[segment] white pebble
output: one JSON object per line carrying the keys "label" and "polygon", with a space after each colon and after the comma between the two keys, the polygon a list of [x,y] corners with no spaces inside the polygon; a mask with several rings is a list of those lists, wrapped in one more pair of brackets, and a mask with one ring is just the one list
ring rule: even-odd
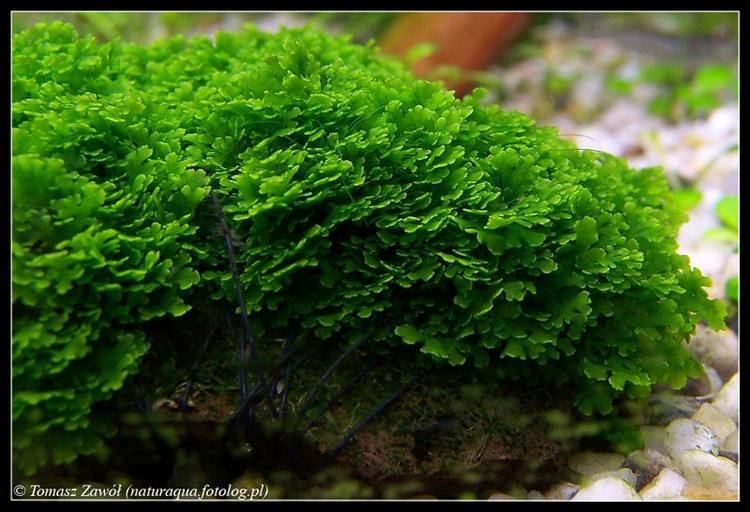
{"label": "white pebble", "polygon": [[722,451],[734,453],[738,453],[738,431],[736,428],[732,433],[725,438],[720,447]]}
{"label": "white pebble", "polygon": [[669,455],[676,460],[684,451],[696,449],[707,452],[718,453],[719,445],[719,441],[715,433],[709,428],[702,424],[690,419],[682,418],[670,422],[665,431],[665,447]]}
{"label": "white pebble", "polygon": [[735,374],[724,386],[713,401],[712,404],[725,415],[733,420],[737,424],[738,422],[739,402],[739,379],[738,374]]}
{"label": "white pebble", "polygon": [[708,381],[709,385],[709,394],[713,395],[714,394],[718,393],[723,385],[723,381],[717,370],[712,367],[704,367],[704,372]]}
{"label": "white pebble", "polygon": [[518,499],[510,495],[503,493],[495,493],[489,497],[489,501],[498,501],[511,500],[515,500]]}
{"label": "white pebble", "polygon": [[636,500],[643,500],[638,493],[622,479],[614,477],[608,477],[594,481],[589,485],[582,488],[572,499],[574,501],[613,501]]}
{"label": "white pebble", "polygon": [[625,459],[623,455],[615,453],[599,453],[585,451],[587,452],[579,452],[571,455],[568,461],[568,466],[574,471],[583,475],[592,475],[609,471],[614,471],[619,468]]}
{"label": "white pebble", "polygon": [[[702,326],[697,326],[695,335],[689,341],[688,348],[695,357],[706,365],[715,369],[723,380],[728,380],[732,375],[737,374],[739,349],[737,336],[732,330],[714,331]],[[724,271],[723,264],[720,271]]]}
{"label": "white pebble", "polygon": [[629,468],[621,468],[615,471],[609,471],[595,474],[585,478],[584,481],[586,484],[605,478],[611,477],[618,478],[626,482],[629,486],[635,487],[637,482],[637,478],[634,472]]}
{"label": "white pebble", "polygon": [[[724,272],[729,255],[729,252],[724,243],[702,239],[699,244],[692,247],[686,252],[690,259],[690,265],[699,268],[704,275],[711,279],[712,283],[717,283],[721,278]],[[702,362],[718,369],[718,365],[714,361],[713,357],[722,357],[722,354],[717,352],[724,350],[722,346],[714,347],[708,344],[705,348],[709,351],[705,359],[701,359]],[[695,229],[695,225],[691,225],[689,229]]]}
{"label": "white pebble", "polygon": [[545,495],[547,500],[569,500],[580,490],[580,486],[567,482],[562,482],[564,483],[557,484],[550,488]]}
{"label": "white pebble", "polygon": [[737,104],[729,104],[716,109],[712,112],[708,120],[708,127],[711,133],[714,133],[718,135],[734,135],[737,130],[739,113]]}
{"label": "white pebble", "polygon": [[640,490],[640,494],[644,500],[654,500],[670,498],[680,496],[687,483],[686,479],[676,472],[668,468],[664,468],[653,481]]}
{"label": "white pebble", "polygon": [[687,385],[682,392],[696,397],[712,397],[716,395],[723,385],[723,382],[717,371],[709,366],[703,365],[703,374],[697,378],[689,380]]}
{"label": "white pebble", "polygon": [[717,492],[726,492],[737,493],[739,484],[738,477],[738,466],[732,461],[723,457],[718,457],[700,450],[687,450],[679,457],[679,465],[683,475],[689,484],[701,488],[713,489]]}
{"label": "white pebble", "polygon": [[642,488],[656,477],[663,468],[673,468],[673,463],[670,458],[661,452],[647,448],[644,450],[637,450],[630,453],[623,464],[623,468],[629,468],[634,474],[636,480],[633,486],[638,490]]}
{"label": "white pebble", "polygon": [[544,495],[540,492],[536,490],[532,490],[528,492],[527,497],[528,500],[543,500],[545,499]]}
{"label": "white pebble", "polygon": [[713,405],[707,403],[702,405],[692,417],[692,419],[710,428],[716,435],[720,443],[724,441],[728,435],[737,430],[733,420],[724,415],[720,410]]}

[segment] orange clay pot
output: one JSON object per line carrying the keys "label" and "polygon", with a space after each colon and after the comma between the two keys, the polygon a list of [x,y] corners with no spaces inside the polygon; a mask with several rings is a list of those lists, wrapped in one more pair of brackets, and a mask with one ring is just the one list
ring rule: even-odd
{"label": "orange clay pot", "polygon": [[[412,66],[415,75],[426,78],[434,78],[435,71],[444,66],[454,66],[465,72],[480,71],[497,60],[510,45],[523,31],[531,19],[531,13],[513,12],[454,12],[448,13],[425,12],[401,14],[378,42],[384,53],[405,57],[411,48],[418,44],[433,43],[437,44],[437,50],[431,55],[415,62]],[[444,79],[448,88],[454,90],[457,96],[462,96],[471,91],[472,83],[467,78],[456,81]]]}

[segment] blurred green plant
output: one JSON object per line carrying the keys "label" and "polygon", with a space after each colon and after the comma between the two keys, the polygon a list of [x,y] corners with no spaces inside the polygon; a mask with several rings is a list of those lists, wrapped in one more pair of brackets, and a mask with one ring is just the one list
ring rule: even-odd
{"label": "blurred green plant", "polygon": [[[739,250],[739,197],[734,195],[729,195],[721,199],[717,204],[715,208],[715,212],[721,224],[720,226],[707,231],[705,235],[707,239],[729,243],[733,245],[733,252],[737,253]],[[737,304],[739,300],[739,279],[737,275],[729,278],[725,284],[725,291],[727,299],[730,303],[730,311],[734,312],[733,306]]]}
{"label": "blurred green plant", "polygon": [[622,28],[635,27],[652,31],[666,35],[686,38],[691,37],[737,37],[739,27],[738,12],[678,12],[660,13],[650,12],[648,13],[606,13],[606,22],[615,27]]}
{"label": "blurred green plant", "polygon": [[[545,419],[549,427],[549,435],[566,451],[572,450],[582,442],[593,440],[599,441],[604,440],[610,444],[610,449],[620,453],[626,454],[632,451],[643,447],[643,441],[638,432],[638,421],[631,414],[602,416],[598,417],[581,419],[567,414],[559,410],[550,410],[545,415]],[[645,404],[645,401],[639,401],[640,404]]]}
{"label": "blurred green plant", "polygon": [[413,46],[407,53],[404,60],[410,66],[422,59],[430,56],[437,52],[439,48],[437,44],[432,42],[425,43],[421,43]]}
{"label": "blurred green plant", "polygon": [[399,14],[396,12],[366,12],[346,13],[325,12],[313,14],[310,19],[312,23],[320,28],[324,28],[332,32],[342,33],[351,35],[354,42],[365,43],[372,38],[377,39]]}
{"label": "blurred green plant", "polygon": [[[31,27],[36,23],[45,22],[61,21],[72,24],[81,35],[93,35],[100,43],[120,39],[132,42],[147,43],[161,37],[187,36],[196,35],[208,30],[213,26],[219,26],[230,22],[237,27],[249,22],[262,19],[274,13],[250,12],[120,12],[103,11],[99,12],[24,12],[14,13],[12,17],[13,32],[17,33]],[[313,14],[299,13],[300,18],[314,18]]]}
{"label": "blurred green plant", "polygon": [[676,203],[684,211],[688,212],[700,203],[702,198],[702,194],[700,190],[693,187],[683,187],[677,189],[673,192]]}
{"label": "blurred green plant", "polygon": [[609,74],[606,78],[606,86],[608,90],[616,95],[621,96],[627,96],[633,91],[634,85],[633,81],[622,78],[617,76],[613,74]]}
{"label": "blurred green plant", "polygon": [[80,33],[93,35],[98,41],[108,41],[119,38],[135,41],[146,42],[152,29],[152,20],[158,16],[154,13],[102,12],[22,12],[13,14],[12,19],[13,32],[18,33],[38,23],[61,21],[69,23],[75,27]]}
{"label": "blurred green plant", "polygon": [[736,304],[739,300],[739,281],[738,276],[734,276],[727,280],[726,287],[726,294],[728,299]]}
{"label": "blurred green plant", "polygon": [[735,72],[730,66],[713,64],[701,67],[693,72],[684,67],[674,63],[659,63],[645,67],[642,71],[639,81],[657,86],[659,91],[649,104],[649,110],[654,114],[674,122],[686,117],[693,118],[704,116],[719,106],[727,99],[736,99],[738,92],[738,82]]}
{"label": "blurred green plant", "polygon": [[707,239],[725,242],[735,244],[735,251],[738,250],[739,234],[739,197],[734,195],[730,195],[722,198],[716,205],[715,212],[720,222],[720,226],[709,230],[704,234]]}
{"label": "blurred green plant", "polygon": [[574,86],[580,79],[580,75],[567,75],[556,71],[552,69],[548,69],[545,74],[543,81],[543,88],[546,94],[556,97],[565,96],[572,90]]}

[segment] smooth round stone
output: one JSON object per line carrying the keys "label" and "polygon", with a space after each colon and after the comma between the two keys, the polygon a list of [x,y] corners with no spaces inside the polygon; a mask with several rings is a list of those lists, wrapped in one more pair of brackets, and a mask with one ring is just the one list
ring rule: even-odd
{"label": "smooth round stone", "polygon": [[731,419],[736,423],[738,423],[739,402],[739,374],[735,374],[723,387],[719,392],[711,404],[721,411],[725,415]]}
{"label": "smooth round stone", "polygon": [[609,471],[614,471],[618,470],[625,459],[623,455],[615,453],[601,453],[585,451],[576,453],[570,456],[568,462],[568,466],[574,471],[580,474],[588,476]]}
{"label": "smooth round stone", "polygon": [[555,485],[548,490],[544,497],[548,500],[569,500],[580,490],[579,486],[568,482],[564,482]]}
{"label": "smooth round stone", "polygon": [[491,495],[488,500],[491,501],[516,500],[517,498],[507,494],[503,493],[496,493],[492,495]]}
{"label": "smooth round stone", "polygon": [[715,369],[724,382],[738,372],[739,345],[737,335],[730,329],[719,331],[714,331],[699,325],[696,329],[696,333],[689,341],[688,348],[695,357],[706,365]]}
{"label": "smooth round stone", "polygon": [[738,467],[734,462],[726,458],[716,456],[701,450],[687,450],[679,457],[679,466],[684,477],[691,486],[704,489],[712,489],[720,493],[738,493],[739,483]]}
{"label": "smooth round stone", "polygon": [[658,451],[651,449],[637,450],[630,453],[623,464],[623,468],[628,468],[634,473],[636,480],[634,486],[638,491],[654,479],[664,468],[673,468],[673,464],[669,457]]}
{"label": "smooth round stone", "polygon": [[572,499],[574,501],[613,501],[636,500],[642,500],[641,496],[630,486],[626,482],[619,478],[613,477],[606,477],[595,481],[588,485],[583,487]]}
{"label": "smooth round stone", "polygon": [[649,398],[651,416],[650,421],[658,425],[667,425],[677,419],[686,418],[691,416],[699,409],[702,404],[707,402],[708,398],[702,398],[677,395],[667,392],[655,395]]}
{"label": "smooth round stone", "polygon": [[704,365],[704,371],[700,378],[688,380],[686,387],[681,391],[685,394],[698,397],[711,396],[719,392],[723,384],[723,382],[717,371],[713,368]]}
{"label": "smooth round stone", "polygon": [[527,497],[528,500],[544,500],[545,496],[539,491],[535,490],[532,490],[528,492]]}
{"label": "smooth round stone", "polygon": [[[681,499],[693,501],[716,501],[720,500],[727,501],[729,500],[736,501],[738,497],[738,493],[734,491],[723,490],[714,488],[700,487],[688,485],[683,492],[683,496],[679,498]],[[670,498],[669,500],[676,499],[678,498]]]}
{"label": "smooth round stone", "polygon": [[724,415],[718,408],[711,404],[703,404],[699,409],[692,417],[692,419],[710,428],[716,435],[720,443],[733,432],[738,430],[733,420]]}
{"label": "smooth round stone", "polygon": [[645,500],[654,500],[671,498],[680,496],[687,484],[687,480],[678,473],[666,467],[647,485],[640,491],[641,497]]}
{"label": "smooth round stone", "polygon": [[634,472],[628,468],[621,468],[615,471],[609,471],[589,476],[584,478],[584,485],[601,479],[610,477],[619,478],[627,483],[634,488],[637,483],[637,478]]}
{"label": "smooth round stone", "polygon": [[665,447],[668,454],[676,461],[682,453],[688,450],[700,450],[705,452],[718,453],[719,447],[719,441],[715,433],[709,428],[702,424],[690,419],[682,418],[674,421],[668,425],[665,431]]}
{"label": "smooth round stone", "polygon": [[736,453],[738,453],[738,431],[736,428],[732,433],[725,438],[721,444],[720,449],[722,451]]}

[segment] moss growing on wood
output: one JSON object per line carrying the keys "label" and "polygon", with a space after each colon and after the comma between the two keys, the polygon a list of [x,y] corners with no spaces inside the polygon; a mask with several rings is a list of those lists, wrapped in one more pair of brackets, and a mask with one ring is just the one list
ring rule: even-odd
{"label": "moss growing on wood", "polygon": [[250,26],[242,33],[162,41],[146,47],[120,42],[100,44],[57,22],[16,34],[13,40],[13,423],[17,467],[27,474],[46,462],[64,463],[99,446],[106,429],[99,428],[91,407],[109,399],[136,370],[149,342],[143,331],[154,318],[184,315],[198,296],[235,302],[234,284],[208,196],[215,193],[235,234],[241,285],[260,353],[271,340],[294,338],[335,353],[366,333],[365,351],[386,356],[411,348],[420,371],[438,371],[449,366],[488,368],[499,379],[573,385],[582,412],[609,412],[617,395],[644,395],[659,382],[678,387],[701,370],[682,345],[700,320],[715,328],[722,324],[722,306],[705,295],[706,278],[678,253],[675,236],[686,215],[676,206],[660,169],[631,170],[621,158],[578,149],[524,115],[480,105],[481,90],[460,101],[435,83],[415,79],[400,63],[381,57],[375,49],[308,29],[265,34]]}

